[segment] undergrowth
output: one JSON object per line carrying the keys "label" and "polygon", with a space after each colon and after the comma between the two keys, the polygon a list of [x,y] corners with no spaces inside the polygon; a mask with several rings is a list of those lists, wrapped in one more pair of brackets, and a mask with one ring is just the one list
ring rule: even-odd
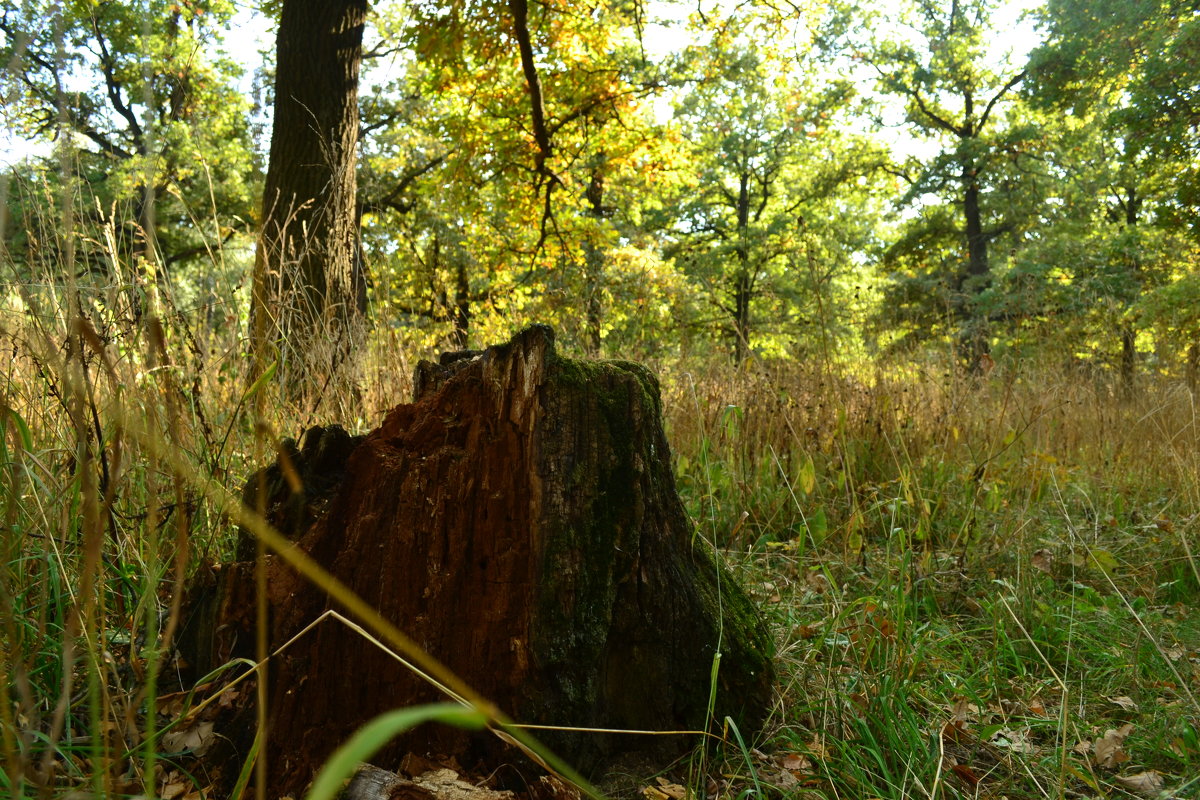
{"label": "undergrowth", "polygon": [[854,378],[796,368],[682,374],[670,382],[667,405],[683,493],[703,530],[726,549],[773,623],[785,676],[776,728],[759,766],[785,794],[807,797],[1085,797],[1197,793],[1200,665],[1200,573],[1193,543],[1197,541],[1198,433],[1193,396],[1168,381],[1148,383],[1128,399],[1106,384],[1014,362],[983,378],[932,368]]}
{"label": "undergrowth", "polygon": [[[730,756],[721,775],[697,778],[696,789],[722,797],[750,793],[812,798],[1097,797],[1123,793],[1195,795],[1200,768],[1200,568],[1195,547],[1200,516],[1200,437],[1192,394],[1165,379],[1146,380],[1131,398],[1096,379],[1015,360],[982,377],[941,365],[881,364],[863,372],[837,364],[751,363],[746,367],[691,359],[658,364],[681,495],[700,532],[722,550],[763,607],[776,636],[783,683],[769,734]],[[169,727],[189,700],[169,641],[180,623],[179,586],[189,574],[231,554],[235,528],[208,485],[236,491],[278,438],[322,421],[368,430],[409,393],[412,367],[424,351],[394,328],[380,328],[368,346],[356,395],[282,402],[265,383],[246,387],[241,286],[229,285],[186,303],[155,275],[130,268],[122,285],[62,279],[61,252],[14,279],[0,318],[0,346],[7,355],[0,399],[3,538],[0,556],[0,678],[11,689],[0,710],[4,767],[0,789],[14,797],[63,795],[201,797],[210,778],[179,759],[200,741]]]}

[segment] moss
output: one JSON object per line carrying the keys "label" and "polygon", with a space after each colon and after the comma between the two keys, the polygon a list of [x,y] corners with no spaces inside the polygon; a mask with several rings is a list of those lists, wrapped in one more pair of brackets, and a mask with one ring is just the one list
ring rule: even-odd
{"label": "moss", "polygon": [[[551,624],[534,648],[558,671],[562,695],[584,715],[606,709],[612,718],[591,720],[606,725],[704,724],[712,657],[718,645],[723,649],[717,716],[732,715],[744,729],[752,728],[765,716],[772,680],[770,640],[753,604],[702,541],[697,540],[677,494],[662,423],[658,380],[645,366],[627,361],[580,361],[554,356],[547,365],[542,397],[543,470],[566,468],[565,482],[570,495],[563,517],[551,508],[546,524],[540,613],[570,629]],[[595,667],[607,660],[618,671],[599,686]],[[574,609],[563,615],[562,596],[569,595]],[[547,698],[560,714],[567,709]],[[646,625],[662,628],[648,633]]]}

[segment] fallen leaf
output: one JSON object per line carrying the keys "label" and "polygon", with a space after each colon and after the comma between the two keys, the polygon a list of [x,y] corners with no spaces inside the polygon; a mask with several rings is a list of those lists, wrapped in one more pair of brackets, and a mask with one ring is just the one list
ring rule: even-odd
{"label": "fallen leaf", "polygon": [[997,747],[1005,748],[1017,753],[1036,753],[1036,748],[1029,740],[1029,728],[1017,729],[1019,730],[1005,729],[1000,729],[992,735],[991,743]]}
{"label": "fallen leaf", "polygon": [[1123,750],[1123,742],[1133,730],[1133,724],[1127,724],[1118,729],[1111,729],[1106,732],[1103,738],[1096,740],[1093,746],[1093,763],[1099,767],[1112,768],[1129,760],[1129,755]]}
{"label": "fallen leaf", "polygon": [[670,800],[669,795],[654,787],[646,786],[641,791],[642,795],[649,800]]}
{"label": "fallen leaf", "polygon": [[1084,740],[1075,744],[1071,749],[1074,752],[1081,755],[1088,755],[1092,750],[1092,742],[1089,740]]}
{"label": "fallen leaf", "polygon": [[1039,570],[1048,574],[1052,572],[1053,562],[1054,560],[1052,551],[1046,548],[1042,548],[1034,552],[1031,560],[1031,564],[1034,568]]}
{"label": "fallen leaf", "polygon": [[979,777],[973,772],[969,766],[958,764],[951,766],[951,771],[967,784],[969,787],[974,788],[980,781]]}
{"label": "fallen leaf", "polygon": [[184,794],[188,788],[189,784],[185,782],[174,782],[166,785],[159,791],[163,800],[174,800]]}
{"label": "fallen leaf", "polygon": [[789,771],[811,771],[812,767],[811,762],[804,756],[799,754],[791,753],[780,758],[779,761],[780,766]]}
{"label": "fallen leaf", "polygon": [[768,778],[768,782],[777,788],[785,792],[800,785],[800,780],[790,771],[786,769],[780,769]]}
{"label": "fallen leaf", "polygon": [[235,688],[229,688],[222,692],[218,701],[218,705],[222,708],[230,708],[238,701],[241,695],[239,689]]}
{"label": "fallen leaf", "polygon": [[657,788],[673,800],[685,800],[688,795],[688,791],[682,786],[678,784],[669,782],[664,778],[660,776],[656,778]]}
{"label": "fallen leaf", "polygon": [[1153,797],[1158,795],[1163,786],[1163,778],[1157,771],[1151,770],[1128,776],[1116,776],[1115,781],[1128,790],[1146,797]]}
{"label": "fallen leaf", "polygon": [[941,733],[942,739],[948,742],[958,743],[964,741],[969,741],[972,737],[966,730],[962,721],[955,719],[944,724]]}
{"label": "fallen leaf", "polygon": [[1108,697],[1109,701],[1127,711],[1134,711],[1138,710],[1138,705],[1131,697],[1127,696]]}
{"label": "fallen leaf", "polygon": [[194,724],[177,728],[164,734],[161,739],[162,744],[166,751],[173,753],[188,751],[198,756],[203,755],[211,745],[214,739],[213,731],[214,723],[210,721],[199,721]]}
{"label": "fallen leaf", "polygon": [[828,579],[822,572],[814,570],[807,573],[805,580],[807,588],[814,593],[819,594],[824,594],[829,591],[830,585]]}
{"label": "fallen leaf", "polygon": [[[1105,573],[1111,573],[1118,568],[1119,562],[1115,556],[1110,552],[1106,550],[1097,549],[1089,552],[1093,565]],[[1115,525],[1115,520],[1111,524]]]}
{"label": "fallen leaf", "polygon": [[819,627],[811,625],[800,625],[795,632],[798,637],[805,640],[809,640],[815,638],[820,634],[822,629]]}
{"label": "fallen leaf", "polygon": [[1043,702],[1039,699],[1035,698],[1029,702],[1028,707],[1029,712],[1035,716],[1044,717],[1046,716],[1046,710]]}
{"label": "fallen leaf", "polygon": [[950,709],[952,716],[952,720],[956,722],[964,722],[977,721],[980,710],[979,706],[970,702],[965,698],[961,698],[954,703]]}

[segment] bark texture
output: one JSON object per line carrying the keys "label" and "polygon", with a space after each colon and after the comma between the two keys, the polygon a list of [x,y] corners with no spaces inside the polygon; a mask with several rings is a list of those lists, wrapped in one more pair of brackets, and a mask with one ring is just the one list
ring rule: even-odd
{"label": "bark texture", "polygon": [[[637,363],[576,361],[556,356],[551,329],[538,325],[487,351],[454,353],[418,366],[413,403],[399,406],[349,454],[322,513],[297,543],[456,673],[520,722],[592,727],[667,730],[705,728],[712,663],[721,649],[715,719],[732,716],[745,734],[765,719],[774,686],[769,641],[755,608],[694,533],[676,492],[655,377]],[[297,795],[325,757],[359,725],[386,709],[445,699],[346,627],[327,623],[290,647],[271,671],[270,792]],[[674,757],[695,739],[548,732],[542,740],[584,772],[597,776],[618,757],[632,752],[652,759]],[[375,763],[390,768],[406,752],[452,754],[466,766],[494,767],[517,756],[491,736],[430,727],[416,731],[390,746]],[[220,635],[209,644],[219,662],[251,646],[252,564],[225,569],[214,606]],[[327,598],[273,560],[270,565],[271,647],[286,641],[328,607]],[[299,473],[307,467],[301,443]]]}
{"label": "bark texture", "polygon": [[[253,332],[258,365],[255,377],[278,351],[283,389],[292,396],[324,390],[322,386],[303,386],[309,374],[338,374],[361,336],[361,314],[365,307],[365,286],[359,253],[355,160],[359,125],[357,98],[367,0],[283,0],[277,37],[276,98],[270,153],[263,198],[262,225],[255,266],[253,298]],[[327,352],[319,352],[312,344],[322,341],[334,343]]]}

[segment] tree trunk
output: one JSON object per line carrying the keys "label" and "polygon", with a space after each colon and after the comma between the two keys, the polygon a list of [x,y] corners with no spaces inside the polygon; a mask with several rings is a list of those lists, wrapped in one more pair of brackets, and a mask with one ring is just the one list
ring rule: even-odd
{"label": "tree trunk", "polygon": [[1120,324],[1119,335],[1122,347],[1120,361],[1120,381],[1122,398],[1128,399],[1133,396],[1137,357],[1136,340],[1137,335],[1131,324],[1127,321]]}
{"label": "tree trunk", "polygon": [[982,288],[982,281],[988,277],[990,270],[988,254],[988,235],[983,231],[979,192],[973,173],[964,173],[964,180],[968,181],[964,193],[964,217],[968,248],[967,280],[975,285],[970,287],[976,291]]}
{"label": "tree trunk", "polygon": [[279,357],[282,386],[291,398],[322,392],[332,377],[336,386],[347,380],[347,361],[361,339],[365,294],[357,223],[355,162],[358,131],[357,91],[367,0],[283,0],[278,31],[274,123],[263,199],[262,224],[256,256],[252,305],[252,335],[256,378],[273,358]]}
{"label": "tree trunk", "polygon": [[962,333],[960,339],[961,358],[975,371],[980,370],[983,357],[990,351],[987,332],[987,321],[978,313],[973,300],[985,288],[990,275],[988,252],[989,237],[983,228],[978,181],[978,171],[973,163],[967,162],[962,165],[963,209],[968,256],[966,273],[959,285],[960,294]]}
{"label": "tree trunk", "polygon": [[[1136,371],[1137,355],[1136,343],[1137,333],[1128,317],[1119,325],[1119,335],[1121,343],[1120,372],[1121,393],[1126,400],[1133,397]],[[1125,196],[1120,199],[1120,203],[1125,213],[1124,221],[1126,228],[1133,229],[1138,225],[1140,208],[1142,201],[1135,186],[1125,187]],[[1131,255],[1127,263],[1131,281],[1136,288],[1132,294],[1135,298],[1141,291],[1142,274],[1140,257],[1136,252]]]}
{"label": "tree trunk", "polygon": [[734,310],[735,363],[740,366],[749,354],[749,341],[751,320],[750,309],[752,285],[748,236],[750,215],[749,174],[744,171],[740,179],[737,212],[737,241],[735,249],[737,264],[733,290]]}
{"label": "tree trunk", "polygon": [[[596,240],[600,235],[598,229],[594,235],[587,238],[584,245],[586,295],[585,308],[586,328],[584,342],[587,354],[592,357],[599,357],[601,350],[602,340],[604,269],[605,253]],[[603,154],[599,154],[600,163],[593,167],[591,178],[586,194],[589,206],[586,213],[596,222],[597,228],[605,215],[603,201],[604,189],[603,164]]]}
{"label": "tree trunk", "polygon": [[468,348],[470,336],[471,304],[470,285],[467,270],[465,254],[459,253],[455,259],[455,301],[453,316],[454,326],[453,341],[458,348],[463,349]]}
{"label": "tree trunk", "polygon": [[[274,521],[301,533],[298,545],[517,722],[604,728],[669,730],[702,729],[731,715],[744,736],[761,724],[771,703],[773,679],[769,640],[754,608],[692,528],[675,490],[657,383],[651,372],[628,362],[581,362],[558,357],[549,328],[536,326],[487,351],[445,354],[440,365],[422,361],[416,373],[413,404],[397,406],[363,442],[349,449],[344,432],[313,432],[290,456],[307,488],[317,486],[317,473],[332,474],[331,488],[278,504]],[[271,668],[270,796],[299,793],[325,758],[361,724],[385,710],[444,698],[357,633],[327,622],[294,642]],[[195,603],[209,633],[198,638],[198,668],[246,654],[253,641],[253,563],[225,565],[208,613]],[[541,738],[586,775],[600,775],[618,758],[632,753],[658,767],[696,741],[683,737],[554,732]],[[493,736],[425,726],[392,743],[374,762],[392,769],[406,751],[455,756],[467,768],[488,769],[514,760],[515,753]],[[271,556],[269,560],[270,648],[283,644],[330,606],[327,597]],[[284,471],[277,465],[261,475],[270,500],[288,500]],[[710,675],[718,662],[715,714],[709,718]]]}

